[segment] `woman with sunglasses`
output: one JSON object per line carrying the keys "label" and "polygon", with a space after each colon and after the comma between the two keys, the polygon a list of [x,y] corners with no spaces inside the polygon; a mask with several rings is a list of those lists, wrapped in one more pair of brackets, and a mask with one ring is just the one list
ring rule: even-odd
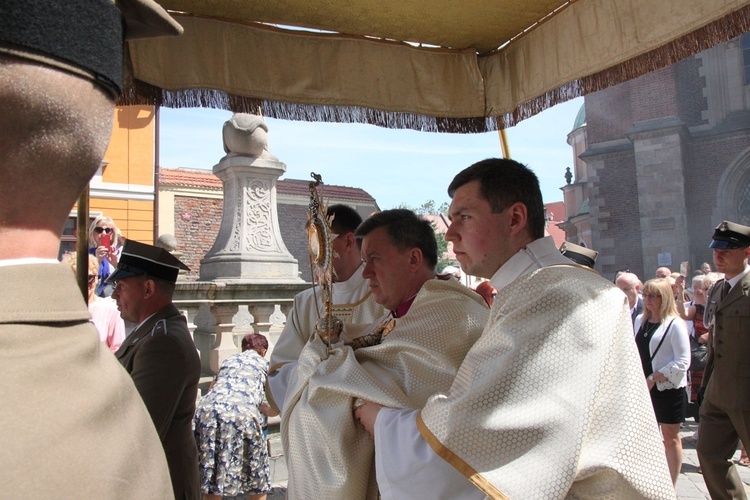
{"label": "woman with sunglasses", "polygon": [[91,224],[89,230],[89,254],[95,256],[99,263],[99,268],[98,277],[95,294],[100,297],[107,297],[111,296],[113,289],[112,285],[105,282],[108,276],[116,269],[122,247],[119,243],[120,237],[119,231],[113,220],[109,217],[100,214]]}
{"label": "woman with sunglasses", "polygon": [[[99,264],[97,259],[90,255],[88,261],[88,309],[92,316],[92,320],[99,334],[100,341],[107,346],[113,353],[117,351],[125,338],[125,326],[114,299],[98,297],[95,293],[98,278]],[[77,268],[76,253],[71,251],[63,256],[63,262],[69,265],[75,274]]]}
{"label": "woman with sunglasses", "polygon": [[678,313],[671,284],[665,279],[653,279],[646,282],[643,289],[644,312],[636,318],[634,325],[636,341],[657,421],[662,432],[667,462],[674,485],[680,472],[682,461],[682,445],[679,432],[681,423],[685,420],[687,397],[687,373],[691,356],[687,325]]}

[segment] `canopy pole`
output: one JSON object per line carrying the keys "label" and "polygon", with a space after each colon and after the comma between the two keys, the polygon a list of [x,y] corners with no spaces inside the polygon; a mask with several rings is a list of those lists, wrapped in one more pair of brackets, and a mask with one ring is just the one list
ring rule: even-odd
{"label": "canopy pole", "polygon": [[506,131],[505,129],[498,130],[500,140],[501,150],[503,157],[509,159],[511,158]]}
{"label": "canopy pole", "polygon": [[88,276],[89,268],[88,261],[89,257],[88,250],[88,224],[89,202],[89,195],[90,189],[88,183],[79,198],[77,205],[77,215],[76,219],[77,233],[76,253],[77,281],[83,295],[84,300],[88,305]]}

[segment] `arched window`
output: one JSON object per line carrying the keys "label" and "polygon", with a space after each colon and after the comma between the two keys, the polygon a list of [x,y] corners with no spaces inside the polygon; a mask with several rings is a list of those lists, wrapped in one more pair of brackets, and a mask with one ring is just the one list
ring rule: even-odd
{"label": "arched window", "polygon": [[738,207],[739,213],[739,218],[738,223],[746,226],[750,226],[750,173],[749,175],[745,175],[744,182],[739,191]]}
{"label": "arched window", "polygon": [[741,37],[741,46],[743,58],[744,78],[744,85],[750,85],[750,34],[746,34]]}
{"label": "arched window", "polygon": [[714,220],[728,220],[735,221],[743,225],[750,226],[750,146],[737,156],[731,163],[720,178],[717,193],[717,211],[714,215]]}

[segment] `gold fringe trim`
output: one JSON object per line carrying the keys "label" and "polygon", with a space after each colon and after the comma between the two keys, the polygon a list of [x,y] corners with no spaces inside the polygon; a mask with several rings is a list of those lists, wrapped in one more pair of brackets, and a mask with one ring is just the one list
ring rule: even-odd
{"label": "gold fringe trim", "polygon": [[599,72],[578,79],[550,91],[517,107],[514,111],[503,116],[499,121],[506,126],[512,126],[559,103],[605,89],[663,68],[715,46],[738,37],[750,30],[750,5],[743,7],[724,17],[657,48]]}
{"label": "gold fringe trim", "polygon": [[510,127],[559,103],[613,86],[665,67],[709,48],[737,37],[750,30],[750,4],[720,19],[710,23],[665,45],[594,74],[586,76],[563,85],[520,105],[510,113],[494,117],[455,118],[437,117],[401,112],[391,112],[354,106],[312,105],[273,101],[234,95],[212,89],[164,90],[126,76],[126,84],[122,95],[118,100],[118,105],[153,105],[173,108],[200,107],[223,109],[234,112],[249,113],[281,119],[317,122],[361,123],[394,129],[409,129],[428,132],[455,133],[480,133],[499,130]]}
{"label": "gold fringe trim", "polygon": [[204,107],[228,110],[234,112],[255,114],[278,119],[315,122],[352,123],[370,124],[391,129],[409,129],[427,132],[456,133],[479,133],[497,129],[494,117],[458,118],[434,117],[402,112],[391,112],[355,106],[311,105],[265,100],[228,94],[222,91],[207,89],[196,89],[172,91],[160,89],[133,78],[116,104],[121,105],[153,105],[173,108]]}
{"label": "gold fringe trim", "polygon": [[419,413],[416,418],[417,427],[421,435],[430,446],[436,454],[445,460],[468,479],[491,499],[504,500],[509,500],[509,497],[504,494],[466,462],[442,444],[429,429],[421,418],[421,413]]}

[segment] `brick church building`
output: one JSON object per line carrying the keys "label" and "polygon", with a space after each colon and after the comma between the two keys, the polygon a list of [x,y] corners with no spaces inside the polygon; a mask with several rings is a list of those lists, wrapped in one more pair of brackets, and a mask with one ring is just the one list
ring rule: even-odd
{"label": "brick church building", "polygon": [[618,269],[629,269],[645,280],[653,277],[657,267],[664,264],[676,272],[685,261],[690,274],[704,262],[712,262],[709,242],[715,226],[724,219],[750,225],[750,33],[644,76],[587,96],[568,140],[573,149],[574,165],[563,190],[566,208],[566,220],[559,226],[566,231],[568,241],[594,248],[600,253],[595,267],[610,279]]}

